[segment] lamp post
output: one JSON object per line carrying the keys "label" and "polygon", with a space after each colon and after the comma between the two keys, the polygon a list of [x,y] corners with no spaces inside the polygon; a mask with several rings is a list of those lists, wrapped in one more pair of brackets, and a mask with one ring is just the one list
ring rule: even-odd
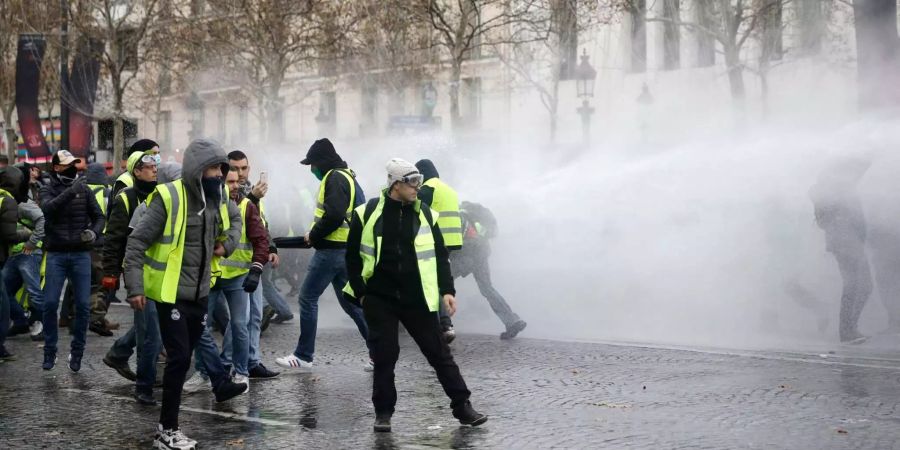
{"label": "lamp post", "polygon": [[582,105],[576,109],[582,120],[583,142],[586,147],[590,141],[590,116],[594,113],[594,108],[590,106],[588,98],[593,97],[594,93],[594,86],[597,73],[595,69],[589,64],[589,57],[586,53],[586,49],[581,56],[581,62],[575,70],[576,89],[578,98],[582,98]]}

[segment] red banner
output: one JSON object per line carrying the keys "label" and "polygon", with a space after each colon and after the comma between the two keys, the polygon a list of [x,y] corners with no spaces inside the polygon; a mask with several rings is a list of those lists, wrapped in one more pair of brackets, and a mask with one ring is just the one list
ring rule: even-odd
{"label": "red banner", "polygon": [[15,101],[18,114],[20,132],[23,140],[31,157],[44,157],[50,155],[49,149],[43,135],[39,113],[38,98],[41,67],[46,45],[43,35],[19,35],[16,63],[16,95]]}

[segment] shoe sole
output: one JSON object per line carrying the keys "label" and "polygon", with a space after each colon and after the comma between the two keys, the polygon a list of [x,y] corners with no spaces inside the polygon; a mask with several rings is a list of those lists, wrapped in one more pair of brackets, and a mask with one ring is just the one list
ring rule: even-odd
{"label": "shoe sole", "polygon": [[294,372],[308,372],[312,371],[312,370],[311,366],[310,368],[299,366],[293,366],[282,364],[276,361],[276,365],[282,368],[287,369]]}
{"label": "shoe sole", "polygon": [[156,440],[154,440],[153,447],[153,448],[157,449],[166,450],[196,450],[197,448],[197,444],[190,446],[185,449],[176,449]]}
{"label": "shoe sole", "polygon": [[376,425],[372,428],[374,428],[374,432],[391,432],[391,426]]}
{"label": "shoe sole", "polygon": [[249,379],[252,380],[267,380],[276,378],[281,374],[279,373],[273,376],[264,377],[260,377],[250,376]]}
{"label": "shoe sole", "polygon": [[488,421],[488,416],[484,416],[470,423],[464,423],[460,422],[464,425],[468,425],[469,426],[476,427],[483,424]]}
{"label": "shoe sole", "polygon": [[120,366],[118,366],[112,362],[108,361],[107,357],[103,357],[103,363],[117,372],[121,376],[126,379],[130,381],[136,381],[136,376],[132,377]]}

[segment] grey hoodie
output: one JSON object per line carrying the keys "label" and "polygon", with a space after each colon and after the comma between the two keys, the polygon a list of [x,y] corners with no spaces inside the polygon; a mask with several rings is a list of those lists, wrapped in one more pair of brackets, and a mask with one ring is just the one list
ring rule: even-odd
{"label": "grey hoodie", "polygon": [[39,245],[43,239],[45,234],[44,227],[45,221],[42,210],[34,201],[29,201],[18,204],[19,219],[21,223],[28,220],[31,224],[30,231],[30,236],[26,242],[25,247],[33,250],[35,254],[42,254],[41,249]]}
{"label": "grey hoodie", "polygon": [[[222,166],[224,174],[229,169],[225,151],[216,141],[200,139],[192,142],[185,151],[183,170],[183,178],[186,194],[187,211],[184,249],[176,301],[195,301],[208,296],[210,281],[210,264],[216,239],[222,235],[226,255],[231,255],[240,238],[241,228],[240,212],[236,205],[228,201],[223,185],[220,200],[228,205],[230,228],[223,231],[219,210],[220,204],[207,204],[207,200],[202,191],[201,179],[205,168],[218,164]],[[145,251],[162,237],[167,216],[164,204],[159,196],[155,195],[149,203],[145,212],[129,237],[124,262],[124,278],[128,296],[144,295],[143,270]],[[174,299],[152,299],[170,301]]]}

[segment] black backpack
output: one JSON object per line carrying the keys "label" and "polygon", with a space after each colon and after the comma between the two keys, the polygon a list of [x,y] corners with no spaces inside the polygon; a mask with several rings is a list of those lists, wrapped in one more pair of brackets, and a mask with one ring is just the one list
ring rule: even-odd
{"label": "black backpack", "polygon": [[489,239],[496,237],[499,232],[497,221],[492,212],[486,207],[478,203],[462,201],[460,210],[463,221],[463,227],[467,235],[469,226],[475,228],[476,223],[480,225],[480,230],[478,234]]}

